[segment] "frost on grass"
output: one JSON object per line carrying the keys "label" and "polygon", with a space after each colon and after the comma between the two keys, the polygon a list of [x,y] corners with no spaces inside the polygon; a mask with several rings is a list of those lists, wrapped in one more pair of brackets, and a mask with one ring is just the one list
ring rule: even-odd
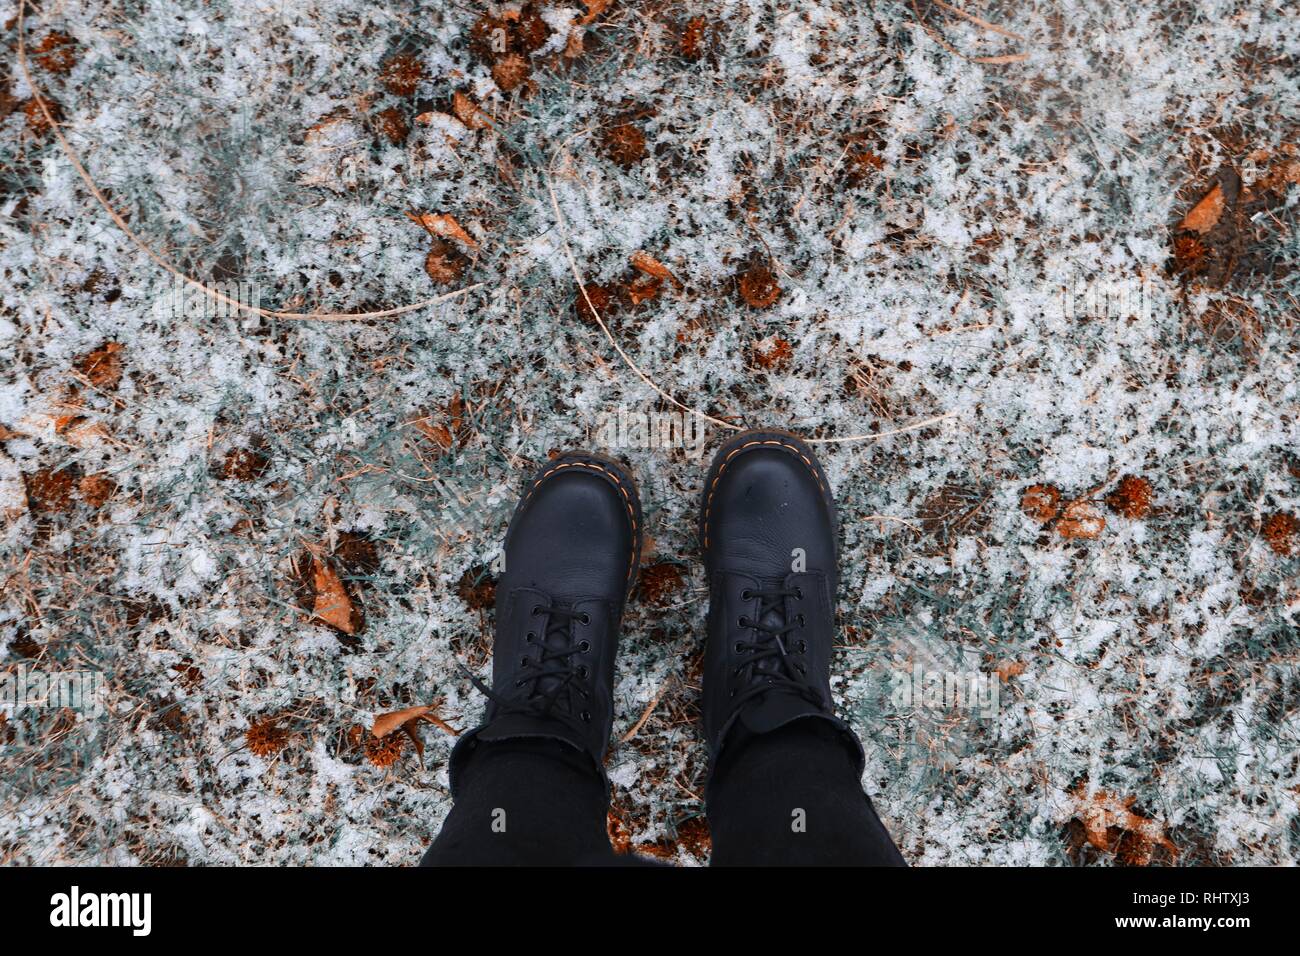
{"label": "frost on grass", "polygon": [[[414,863],[446,815],[449,733],[473,725],[483,705],[453,662],[489,671],[493,563],[518,483],[555,448],[592,442],[604,414],[655,410],[656,397],[617,361],[572,277],[566,241],[601,317],[657,383],[711,415],[832,437],[886,431],[943,414],[942,422],[874,442],[822,445],[844,520],[838,702],[865,740],[868,790],[910,860],[927,863],[1294,863],[1300,851],[1297,646],[1300,486],[1296,325],[1300,28],[1282,3],[970,3],[965,9],[1006,34],[927,3],[528,4],[480,8],[308,2],[289,10],[248,3],[72,3],[26,22],[32,74],[96,181],[142,239],[188,274],[288,312],[382,310],[481,282],[471,294],[383,321],[324,323],[218,315],[186,296],[105,216],[64,156],[12,56],[0,82],[0,667],[104,674],[107,714],[29,708],[0,722],[0,858],[7,862]],[[692,864],[709,856],[700,795],[706,758],[694,727],[706,596],[691,528],[704,463],[677,449],[618,448],[638,471],[652,538],[647,584],[628,612],[618,675],[611,830],[616,845]],[[900,705],[891,685],[918,665],[992,681],[995,711]],[[378,716],[433,705],[399,733],[372,734]],[[4,0],[4,44],[15,47],[17,6]]]}

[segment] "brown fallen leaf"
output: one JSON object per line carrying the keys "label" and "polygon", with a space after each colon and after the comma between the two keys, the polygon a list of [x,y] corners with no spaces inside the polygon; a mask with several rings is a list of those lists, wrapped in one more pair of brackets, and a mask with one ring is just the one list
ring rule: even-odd
{"label": "brown fallen leaf", "polygon": [[118,384],[122,376],[122,363],[120,353],[123,347],[120,343],[110,341],[74,360],[73,367],[95,387],[102,390],[113,390]]}
{"label": "brown fallen leaf", "polygon": [[1097,539],[1105,526],[1105,518],[1097,507],[1090,501],[1083,499],[1077,499],[1066,506],[1056,526],[1057,532],[1063,537],[1070,539]]}
{"label": "brown fallen leaf", "polygon": [[1045,524],[1055,518],[1059,510],[1061,496],[1059,490],[1050,484],[1036,484],[1025,489],[1021,498],[1021,508],[1024,513],[1040,523]]}
{"label": "brown fallen leaf", "polygon": [[1173,856],[1177,856],[1179,850],[1166,834],[1165,826],[1158,821],[1135,812],[1132,808],[1136,801],[1133,797],[1122,798],[1105,790],[1088,795],[1086,781],[1081,781],[1072,793],[1075,803],[1074,818],[1081,822],[1087,842],[1097,849],[1104,851],[1116,850],[1123,864],[1145,866],[1150,864],[1155,848],[1161,847]]}
{"label": "brown fallen leaf", "polygon": [[583,4],[587,9],[587,14],[576,22],[582,25],[587,25],[591,23],[608,7],[611,0],[583,0]]}
{"label": "brown fallen leaf", "polygon": [[658,279],[672,279],[672,274],[668,268],[644,251],[638,250],[631,255],[630,260],[632,267],[645,274]]}
{"label": "brown fallen leaf", "polygon": [[314,618],[339,630],[348,635],[354,635],[356,631],[355,610],[341,580],[330,566],[328,560],[313,553],[312,557],[315,598],[313,608]]}
{"label": "brown fallen leaf", "polygon": [[1216,184],[1185,216],[1179,225],[1178,229],[1197,232],[1203,235],[1209,232],[1219,222],[1225,207],[1225,198],[1222,184]]}
{"label": "brown fallen leaf", "polygon": [[465,231],[454,217],[449,214],[441,214],[427,213],[419,214],[407,212],[408,218],[420,225],[433,235],[445,239],[454,239],[473,249],[478,249],[478,244],[469,233]]}
{"label": "brown fallen leaf", "polygon": [[452,111],[454,116],[469,129],[480,129],[490,127],[494,124],[488,115],[466,94],[456,91],[452,98]]}
{"label": "brown fallen leaf", "polygon": [[996,672],[1003,683],[1007,682],[1013,677],[1020,676],[1027,668],[1027,663],[1019,661],[1005,661],[998,664],[996,668]]}
{"label": "brown fallen leaf", "polygon": [[381,738],[401,728],[404,724],[417,719],[429,713],[433,708],[427,705],[422,705],[384,714],[377,717],[371,731],[375,737]]}

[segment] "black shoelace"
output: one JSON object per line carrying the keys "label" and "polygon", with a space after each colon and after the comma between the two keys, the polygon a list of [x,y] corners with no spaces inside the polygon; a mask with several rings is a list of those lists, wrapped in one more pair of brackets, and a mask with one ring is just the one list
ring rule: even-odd
{"label": "black shoelace", "polygon": [[558,719],[584,732],[583,726],[593,718],[588,710],[579,708],[582,702],[591,696],[586,684],[589,673],[587,667],[574,660],[575,656],[590,650],[589,641],[572,641],[572,622],[590,623],[588,613],[554,605],[535,605],[532,612],[546,614],[546,626],[541,636],[531,631],[525,636],[525,643],[536,649],[536,656],[526,655],[521,657],[511,685],[495,691],[462,666],[463,670],[477,688],[496,704],[495,716],[518,714]]}
{"label": "black shoelace", "polygon": [[[806,666],[795,657],[806,652],[808,644],[801,638],[793,639],[806,623],[802,614],[788,621],[784,601],[791,597],[802,599],[803,595],[800,588],[769,587],[743,590],[741,596],[743,600],[759,599],[759,609],[755,620],[742,615],[737,623],[753,632],[753,640],[737,640],[734,647],[735,653],[748,655],[733,671],[733,677],[740,678],[748,669],[750,686],[743,691],[732,691],[737,705],[775,689],[793,692],[821,708],[826,706],[821,692],[808,683]],[[781,624],[763,623],[773,614]]]}

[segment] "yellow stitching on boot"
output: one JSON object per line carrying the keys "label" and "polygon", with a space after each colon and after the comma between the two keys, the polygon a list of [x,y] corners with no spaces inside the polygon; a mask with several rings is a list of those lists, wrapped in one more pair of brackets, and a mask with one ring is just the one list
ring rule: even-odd
{"label": "yellow stitching on boot", "polygon": [[704,509],[704,538],[703,545],[707,549],[709,545],[709,517],[712,499],[718,483],[731,459],[737,454],[747,448],[757,445],[777,445],[793,453],[804,462],[812,475],[819,491],[826,493],[815,468],[812,462],[798,447],[777,439],[765,439],[748,441],[731,450],[723,460],[709,487]]}

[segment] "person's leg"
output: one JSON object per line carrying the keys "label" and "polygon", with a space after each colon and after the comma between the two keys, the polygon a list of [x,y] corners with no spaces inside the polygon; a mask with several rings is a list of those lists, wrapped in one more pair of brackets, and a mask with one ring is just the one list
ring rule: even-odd
{"label": "person's leg", "polygon": [[606,829],[608,793],[603,780],[587,756],[556,740],[508,740],[483,745],[463,766],[454,805],[438,836],[422,860],[423,866],[488,865],[572,865],[608,862],[613,856]]}
{"label": "person's leg", "polygon": [[713,845],[712,866],[776,865],[903,866],[904,861],[862,789],[853,755],[834,727],[824,720],[803,719],[763,734],[729,742],[728,749],[713,774],[708,796],[708,814]]}
{"label": "person's leg", "polygon": [[615,862],[605,829],[609,785],[602,768],[612,723],[614,669],[621,615],[639,563],[642,515],[633,479],[617,462],[584,452],[567,452],[552,459],[527,486],[507,530],[504,569],[497,583],[492,688],[473,680],[490,699],[483,723],[461,737],[452,753],[449,768],[454,806],[425,859],[426,864],[585,864]]}
{"label": "person's leg", "polygon": [[834,715],[830,686],[838,579],[836,512],[828,480],[809,446],[782,432],[760,430],[743,433],[721,446],[705,480],[698,528],[711,590],[701,706],[712,759],[706,796],[717,864],[899,864],[903,862],[859,785],[864,755],[855,734]]}

